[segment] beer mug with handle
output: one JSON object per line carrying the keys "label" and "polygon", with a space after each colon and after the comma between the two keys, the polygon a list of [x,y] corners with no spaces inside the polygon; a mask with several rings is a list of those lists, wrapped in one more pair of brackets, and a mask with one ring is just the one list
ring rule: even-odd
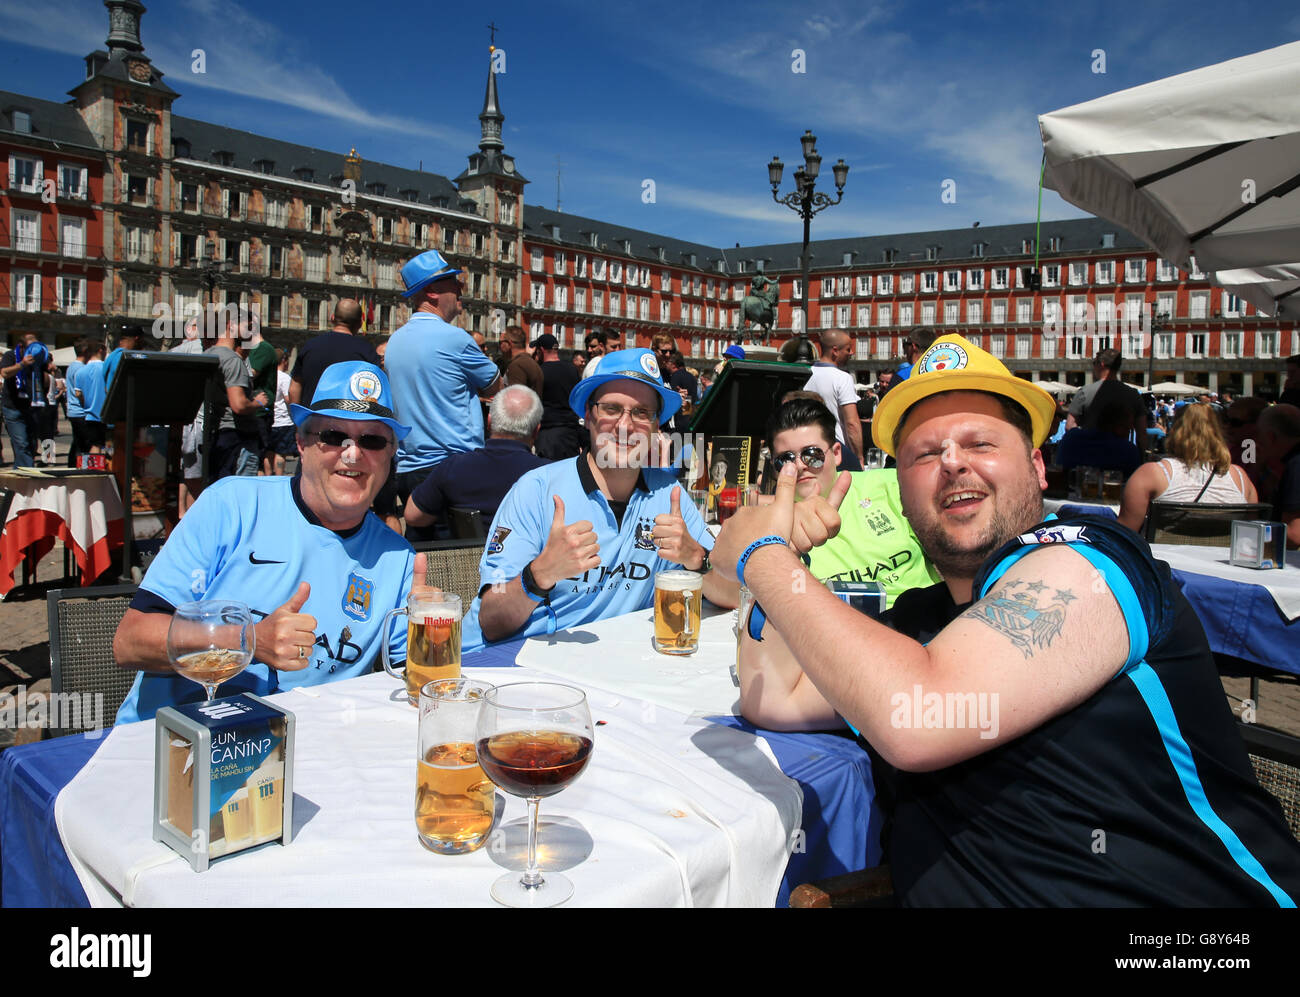
{"label": "beer mug with handle", "polygon": [[[405,608],[391,611],[386,615],[383,625],[382,659],[385,670],[394,677],[405,681],[408,700],[412,706],[418,705],[420,690],[429,681],[460,677],[462,634],[462,604],[459,596],[451,593],[411,595]],[[394,670],[390,657],[388,636],[392,618],[400,615],[408,616],[407,660],[404,675]]]}

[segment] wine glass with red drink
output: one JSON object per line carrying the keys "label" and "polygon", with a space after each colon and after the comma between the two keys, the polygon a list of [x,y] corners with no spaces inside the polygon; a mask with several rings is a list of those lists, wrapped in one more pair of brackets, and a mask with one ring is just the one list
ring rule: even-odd
{"label": "wine glass with red drink", "polygon": [[485,694],[479,716],[476,744],[478,761],[485,774],[504,792],[527,799],[529,808],[527,867],[521,877],[509,872],[494,881],[491,891],[493,898],[504,905],[518,907],[550,907],[564,902],[574,893],[571,881],[556,872],[543,877],[537,865],[538,812],[541,798],[553,796],[577,779],[589,762],[593,748],[593,729],[585,692],[574,687],[548,682],[524,682],[498,686]]}

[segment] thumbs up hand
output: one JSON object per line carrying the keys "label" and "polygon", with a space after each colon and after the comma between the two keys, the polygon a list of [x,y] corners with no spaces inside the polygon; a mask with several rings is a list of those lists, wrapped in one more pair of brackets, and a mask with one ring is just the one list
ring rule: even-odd
{"label": "thumbs up hand", "polygon": [[310,662],[311,650],[316,640],[317,618],[300,612],[310,594],[310,584],[303,580],[299,585],[293,597],[255,625],[255,658],[274,668],[291,671],[304,669]]}
{"label": "thumbs up hand", "polygon": [[584,520],[571,525],[565,523],[565,509],[563,501],[558,495],[553,495],[554,513],[546,543],[542,551],[531,564],[533,578],[540,588],[549,589],[562,579],[575,576],[600,565],[599,546],[592,522]]}
{"label": "thumbs up hand", "polygon": [[653,526],[653,539],[661,558],[672,563],[677,563],[693,570],[699,567],[704,559],[704,548],[693,539],[681,514],[680,498],[681,488],[674,485],[670,497],[670,513],[656,515]]}

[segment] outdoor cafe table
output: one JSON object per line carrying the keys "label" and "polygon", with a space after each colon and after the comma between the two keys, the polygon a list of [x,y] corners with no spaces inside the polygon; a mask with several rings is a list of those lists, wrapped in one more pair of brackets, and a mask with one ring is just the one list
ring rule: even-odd
{"label": "outdoor cafe table", "polygon": [[[538,676],[586,686],[596,727],[596,751],[582,779],[542,805],[542,861],[573,879],[578,890],[569,905],[767,905],[784,902],[791,885],[879,862],[879,822],[867,756],[853,741],[833,735],[760,733],[714,705],[725,698],[734,646],[730,613],[706,621],[701,652],[690,659],[669,659],[649,651],[649,611],[542,639],[512,642],[465,655],[465,669],[498,683]],[[298,716],[299,741],[295,759],[295,842],[285,850],[274,844],[218,862],[201,875],[148,837],[152,795],[152,724],[124,727],[105,738],[74,737],[12,748],[0,757],[0,846],[4,905],[75,905],[95,904],[186,905],[229,903],[251,905],[492,905],[487,889],[501,868],[522,868],[524,802],[504,795],[505,848],[495,855],[491,845],[467,857],[436,856],[419,847],[413,828],[415,710],[406,705],[396,683],[381,673],[284,694],[284,704]],[[549,673],[536,659],[560,661],[598,647],[611,675],[576,678],[572,662]],[[346,745],[341,766],[330,768],[323,757],[333,741]],[[648,681],[628,662],[645,654],[643,671],[659,672],[662,682]],[[699,710],[679,709],[692,686],[701,693]],[[627,692],[628,675],[651,699]]]}
{"label": "outdoor cafe table", "polygon": [[93,472],[55,475],[21,474],[11,472],[0,474],[0,487],[15,492],[0,538],[0,599],[13,588],[15,570],[29,551],[37,561],[52,549],[56,539],[61,539],[72,551],[80,570],[83,585],[89,585],[110,566],[113,550],[123,543],[123,507],[113,475]]}
{"label": "outdoor cafe table", "polygon": [[1213,651],[1240,658],[1274,669],[1300,675],[1300,551],[1289,551],[1287,566],[1282,569],[1256,569],[1230,565],[1228,548],[1191,545],[1153,544],[1152,553],[1158,559],[1167,562],[1202,623]]}

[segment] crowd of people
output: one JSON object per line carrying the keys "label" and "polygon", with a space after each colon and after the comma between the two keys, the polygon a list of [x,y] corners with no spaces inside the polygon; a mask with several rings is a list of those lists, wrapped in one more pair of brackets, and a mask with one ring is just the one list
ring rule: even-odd
{"label": "crowd of people", "polygon": [[[452,324],[461,309],[460,271],[429,250],[401,268],[413,317],[378,351],[359,335],[360,306],[341,299],[330,330],[306,343],[293,366],[236,317],[205,350],[218,358],[226,390],[208,465],[220,471],[190,506],[146,573],[115,637],[116,661],[138,674],[117,721],[148,720],[159,707],[203,695],[173,673],[166,656],[166,625],[179,602],[221,596],[247,601],[256,621],[256,662],[221,691],[268,693],[358,675],[373,669],[384,641],[395,664],[406,660],[406,628],[383,635],[382,619],[424,586],[426,564],[410,542],[444,534],[457,511],[472,511],[486,527],[478,594],[465,612],[465,651],[648,609],[657,572],[678,567],[701,573],[705,598],[726,609],[751,596],[738,654],[742,713],[759,728],[844,731],[871,751],[878,796],[889,818],[885,847],[901,902],[944,905],[1293,904],[1300,898],[1300,849],[1253,775],[1195,613],[1137,533],[1148,503],[1198,490],[1202,502],[1270,495],[1300,537],[1300,408],[1190,403],[1173,417],[1163,461],[1134,469],[1118,521],[1044,514],[1049,437],[1101,434],[1136,447],[1149,410],[1118,378],[1119,358],[1099,353],[1096,379],[1068,408],[959,335],[912,334],[904,366],[861,394],[846,369],[853,337],[831,329],[806,384],[767,414],[768,497],[711,530],[687,492],[695,483],[656,445],[711,388],[664,335],[645,349],[593,332],[579,361],[561,358],[554,338],[504,329],[497,366],[478,339]],[[879,581],[889,604],[879,619],[854,611],[825,587],[833,580]],[[930,723],[929,695],[993,703],[979,724]],[[862,471],[869,440],[890,466]],[[206,433],[187,428],[189,467]],[[1300,388],[1300,372],[1291,358],[1286,389]],[[1259,481],[1249,474],[1246,446],[1262,467]],[[295,474],[281,475],[283,456],[298,457]],[[196,328],[179,348],[203,348]]]}

